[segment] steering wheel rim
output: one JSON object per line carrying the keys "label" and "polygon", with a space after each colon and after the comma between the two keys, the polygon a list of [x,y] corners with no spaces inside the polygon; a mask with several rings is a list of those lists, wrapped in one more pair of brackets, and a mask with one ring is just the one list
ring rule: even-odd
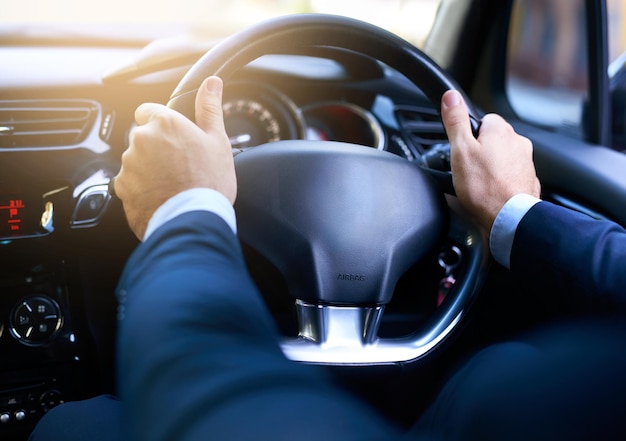
{"label": "steering wheel rim", "polygon": [[[480,232],[463,218],[453,214],[446,235],[464,247],[464,275],[455,285],[454,293],[434,314],[424,327],[403,338],[381,339],[377,336],[378,325],[389,295],[367,296],[367,302],[352,301],[352,297],[313,295],[313,302],[310,298],[296,299],[301,331],[297,337],[286,337],[281,345],[284,353],[292,360],[333,365],[389,364],[413,362],[431,353],[458,328],[476,294],[489,259]],[[440,96],[449,89],[458,90],[465,98],[473,130],[477,132],[480,122],[479,114],[457,84],[426,55],[409,43],[395,35],[370,24],[344,17],[319,14],[304,14],[273,19],[233,35],[215,46],[194,64],[172,93],[168,106],[193,120],[195,96],[201,83],[207,76],[218,75],[225,81],[239,69],[263,55],[272,54],[306,54],[314,48],[329,47],[352,51],[377,59],[402,73],[420,89],[440,112]],[[241,171],[246,169],[247,176],[256,172],[255,161],[283,161],[285,171],[290,165],[284,154],[316,155],[308,147],[292,141],[275,148],[255,148],[236,157],[238,180]],[[248,211],[247,216],[240,216],[240,236],[244,242],[258,240],[259,230],[249,215],[265,203],[270,205],[282,183],[275,183],[265,195],[241,193],[241,184],[236,206],[238,213]],[[350,167],[350,161],[362,162],[362,153],[357,149],[338,147],[341,152],[347,154],[346,168]],[[271,181],[277,173],[273,171],[254,176],[255,183]],[[285,213],[277,208],[268,216],[289,226],[293,219],[282,222]],[[430,196],[431,190],[425,189],[429,210],[437,210],[439,202]],[[415,247],[426,236],[423,231],[405,243]],[[310,180],[299,183],[294,179],[289,186],[301,185],[306,193],[314,182]],[[429,219],[423,227],[424,231],[433,232],[435,219]],[[402,253],[410,255],[400,260],[408,262],[413,256],[404,245]],[[421,175],[414,181],[427,187],[434,184],[424,183]],[[404,169],[421,170],[405,161]],[[398,237],[406,224],[396,226]],[[353,255],[364,251],[351,249],[348,254]],[[327,144],[323,147],[318,143],[316,147],[323,151]],[[320,164],[329,162],[322,156]],[[336,183],[331,176],[331,186]],[[338,339],[331,333],[340,334]]]}
{"label": "steering wheel rim", "polygon": [[[175,109],[189,118],[195,120],[193,105],[198,88],[208,73],[219,76],[226,81],[234,72],[260,56],[270,54],[302,53],[312,47],[339,47],[367,55],[384,63],[404,74],[408,79],[419,87],[440,113],[440,99],[444,92],[450,89],[458,90],[464,96],[473,130],[476,134],[480,123],[480,114],[453,78],[444,71],[427,55],[405,40],[392,33],[371,24],[342,16],[319,14],[298,14],[269,20],[235,34],[216,45],[195,63],[180,81],[171,95],[167,106]],[[402,64],[407,60],[413,60],[408,66]]]}

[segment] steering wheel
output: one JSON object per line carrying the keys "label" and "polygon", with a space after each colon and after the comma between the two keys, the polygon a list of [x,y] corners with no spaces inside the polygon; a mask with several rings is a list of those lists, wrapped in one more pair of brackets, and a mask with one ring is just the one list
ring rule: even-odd
{"label": "steering wheel", "polygon": [[[271,262],[283,275],[289,292],[296,302],[299,331],[298,336],[284,337],[280,347],[291,360],[321,364],[362,365],[406,363],[425,358],[458,329],[480,288],[483,273],[489,261],[483,239],[477,229],[448,206],[443,190],[429,171],[388,152],[345,143],[301,140],[275,142],[247,150],[234,157],[239,189],[236,204],[240,240]],[[454,81],[426,55],[399,37],[372,25],[344,17],[315,14],[303,14],[273,19],[231,36],[214,47],[192,66],[173,92],[168,105],[194,121],[194,99],[202,80],[211,75],[221,76],[225,81],[240,68],[266,54],[309,54],[330,48],[361,54],[378,60],[402,73],[420,89],[439,111],[441,95],[448,89],[459,89]],[[428,257],[446,240],[456,243],[462,261],[454,286],[440,306],[433,309],[428,320],[404,337],[380,338],[378,333],[385,306],[391,301],[397,282],[406,271]],[[474,131],[479,127],[479,114],[468,104]]]}

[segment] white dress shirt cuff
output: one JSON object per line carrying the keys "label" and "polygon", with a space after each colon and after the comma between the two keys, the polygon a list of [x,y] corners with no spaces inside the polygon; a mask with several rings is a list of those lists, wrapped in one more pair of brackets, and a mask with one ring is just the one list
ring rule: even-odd
{"label": "white dress shirt cuff", "polygon": [[505,267],[510,269],[510,259],[513,242],[518,225],[524,216],[540,199],[527,194],[518,194],[509,199],[499,212],[492,227],[490,235],[490,249],[493,256],[496,261]]}
{"label": "white dress shirt cuff", "polygon": [[207,188],[194,188],[182,192],[170,198],[155,211],[148,224],[143,240],[144,242],[158,228],[170,220],[184,213],[192,211],[208,211],[217,214],[228,224],[235,234],[237,233],[236,218],[233,206],[224,195],[215,190]]}

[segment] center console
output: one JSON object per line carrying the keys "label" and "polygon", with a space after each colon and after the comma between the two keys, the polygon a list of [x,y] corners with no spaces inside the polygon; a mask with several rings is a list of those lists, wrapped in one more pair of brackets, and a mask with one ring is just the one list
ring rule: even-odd
{"label": "center console", "polygon": [[62,263],[41,265],[26,269],[19,269],[8,261],[0,271],[0,370],[0,439],[19,439],[29,433],[44,413],[64,401],[78,399],[83,396],[86,383],[83,343],[84,333],[80,332],[74,322],[72,305]]}

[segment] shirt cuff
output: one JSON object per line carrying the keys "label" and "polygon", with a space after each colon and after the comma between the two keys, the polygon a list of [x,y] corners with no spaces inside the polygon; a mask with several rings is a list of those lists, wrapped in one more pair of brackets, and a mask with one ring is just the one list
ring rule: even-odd
{"label": "shirt cuff", "polygon": [[193,188],[177,194],[169,199],[156,210],[149,221],[142,241],[146,241],[153,232],[168,221],[184,213],[194,211],[208,211],[214,213],[222,218],[229,226],[235,234],[237,233],[236,218],[234,208],[226,197],[218,191],[208,188]]}
{"label": "shirt cuff", "polygon": [[510,257],[514,239],[517,228],[522,219],[525,215],[540,199],[527,194],[518,194],[509,199],[502,208],[498,214],[491,229],[490,238],[490,247],[491,253],[496,261],[510,270]]}

